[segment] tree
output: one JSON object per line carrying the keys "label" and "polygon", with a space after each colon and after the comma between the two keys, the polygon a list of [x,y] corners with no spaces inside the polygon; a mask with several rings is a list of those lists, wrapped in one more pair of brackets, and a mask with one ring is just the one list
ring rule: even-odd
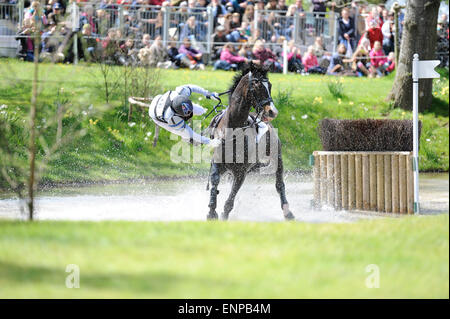
{"label": "tree", "polygon": [[[440,2],[439,0],[409,0],[406,7],[406,11],[401,42],[400,53],[395,79],[393,87],[388,97],[389,100],[393,100],[395,107],[412,110],[412,79],[411,75],[413,54],[418,52],[420,60],[428,60],[435,59],[435,53],[437,37],[436,29]],[[419,104],[421,111],[430,107],[432,99],[432,79],[424,79],[420,81],[419,92]]]}

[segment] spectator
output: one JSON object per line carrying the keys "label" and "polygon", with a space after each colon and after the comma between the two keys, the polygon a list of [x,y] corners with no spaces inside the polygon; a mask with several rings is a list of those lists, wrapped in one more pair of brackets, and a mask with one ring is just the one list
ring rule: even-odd
{"label": "spectator", "polygon": [[386,54],[390,52],[394,51],[394,33],[393,35],[394,29],[394,15],[393,13],[389,13],[385,20],[381,29],[383,36],[383,49]]}
{"label": "spectator", "polygon": [[180,34],[180,39],[188,38],[188,37],[192,40],[194,39],[198,41],[205,41],[206,32],[206,28],[205,24],[197,21],[196,20],[195,16],[190,16],[187,20]]}
{"label": "spectator", "polygon": [[179,50],[177,49],[175,41],[171,41],[170,43],[169,41],[168,55],[173,67],[175,68],[186,67],[191,67],[191,62],[187,57],[185,54],[179,53]]}
{"label": "spectator", "polygon": [[142,38],[142,39],[141,43],[139,47],[142,48],[147,48],[149,49],[151,45],[151,38],[149,34],[144,34]]}
{"label": "spectator", "polygon": [[[302,58],[301,53],[299,48],[295,46],[295,42],[296,41],[292,40],[288,42],[288,57],[287,55],[288,63],[288,71],[293,72],[300,73],[303,71],[304,67],[302,63]],[[284,57],[283,53],[282,56]]]}
{"label": "spectator", "polygon": [[368,39],[367,38],[363,38],[361,42],[357,48],[356,49],[352,57],[352,70],[359,76],[369,76],[370,72],[370,62],[369,57],[370,47],[370,43]]}
{"label": "spectator", "polygon": [[254,5],[252,4],[248,4],[246,7],[242,17],[242,21],[247,23],[250,24],[253,22],[254,18]]}
{"label": "spectator", "polygon": [[227,42],[223,48],[220,56],[220,60],[216,61],[214,65],[214,70],[219,69],[225,70],[227,71],[231,69],[233,70],[237,70],[238,68],[242,67],[243,64],[248,62],[248,59],[244,57],[235,54],[234,49],[233,43]]}
{"label": "spectator", "polygon": [[212,7],[211,12],[214,19],[214,26],[217,26],[219,17],[220,17],[226,14],[227,12],[225,6],[222,4],[221,4],[219,0],[212,0],[210,4],[208,6]]}
{"label": "spectator", "polygon": [[266,48],[265,48],[264,44],[261,40],[257,40],[254,45],[253,50],[253,54],[256,59],[260,61],[260,63],[264,65],[269,68],[272,72],[281,72],[282,68],[281,64],[277,61],[277,57],[276,56],[270,49]]}
{"label": "spectator", "polygon": [[315,41],[313,45],[314,47],[314,53],[318,59],[319,65],[323,70],[327,70],[329,66],[330,62],[331,55],[330,53],[326,51],[326,47],[324,46],[322,37],[319,36],[315,38]]}
{"label": "spectator", "polygon": [[27,18],[23,20],[23,25],[21,30],[15,38],[20,42],[20,46],[19,57],[26,61],[34,61],[34,44],[33,40],[30,36],[35,33],[35,26],[34,22],[31,18]]}
{"label": "spectator", "polygon": [[[252,49],[250,45],[246,43],[242,45],[240,50],[238,51],[238,55],[246,58],[249,60],[251,60],[253,56]],[[254,63],[259,64],[259,61],[257,60],[253,60]]]}
{"label": "spectator", "polygon": [[199,69],[203,70],[204,69],[204,65],[202,61],[202,57],[203,55],[200,51],[193,48],[192,48],[190,39],[188,38],[184,38],[183,43],[180,48],[179,51],[180,53],[185,54],[187,58],[191,61],[191,65],[190,68],[193,69]]}
{"label": "spectator", "polygon": [[[283,11],[287,11],[288,10],[288,6],[286,4],[286,0],[278,0],[277,6],[277,10]],[[286,14],[281,14],[284,15]]]}
{"label": "spectator", "polygon": [[383,67],[385,74],[389,74],[394,71],[395,67],[395,54],[394,52],[390,52],[388,55],[387,59],[383,66]]}
{"label": "spectator", "polygon": [[83,26],[88,23],[91,27],[91,32],[96,33],[96,18],[94,15],[94,9],[92,5],[89,4],[85,6],[83,11],[80,14],[80,25]]}
{"label": "spectator", "polygon": [[243,33],[241,27],[240,18],[240,14],[236,12],[232,14],[232,18],[229,25],[229,33],[226,37],[229,42],[239,42],[247,39]]}
{"label": "spectator", "polygon": [[338,21],[339,25],[339,43],[343,43],[346,47],[347,51],[351,50],[353,53],[353,51],[355,47],[355,29],[354,20],[349,14],[349,9],[345,7],[342,11],[341,16]]}
{"label": "spectator", "polygon": [[227,42],[227,38],[225,34],[225,28],[220,25],[216,28],[216,32],[213,36],[213,45],[212,49],[213,53],[212,60],[216,60],[220,58],[220,52],[224,43]]}
{"label": "spectator", "polygon": [[337,48],[337,52],[333,54],[331,59],[328,73],[332,75],[337,75],[344,72],[345,70],[345,66],[343,57],[345,56],[346,52],[346,48],[344,44],[339,44]]}
{"label": "spectator", "polygon": [[58,25],[59,22],[62,21],[63,17],[62,12],[62,7],[60,3],[59,2],[55,2],[52,7],[52,11],[48,16],[48,20],[53,22],[53,24]]}
{"label": "spectator", "polygon": [[326,9],[326,2],[328,2],[328,0],[311,0],[311,1],[313,5],[313,11],[315,19],[315,30],[316,34],[321,34],[323,33],[324,25],[324,21]]}
{"label": "spectator", "polygon": [[94,60],[95,60],[96,56],[96,48],[97,46],[96,35],[92,33],[92,28],[90,24],[84,24],[82,28],[82,32],[81,45],[83,49],[84,53],[84,57],[87,62]]}
{"label": "spectator", "polygon": [[309,46],[307,52],[304,57],[303,60],[303,64],[306,72],[311,73],[325,74],[326,70],[322,69],[319,65],[317,57],[315,55],[314,46],[310,45],[312,46]]}
{"label": "spectator", "polygon": [[278,10],[277,5],[277,0],[269,0],[266,6],[265,5],[265,10],[271,11],[274,10]]}
{"label": "spectator", "polygon": [[374,43],[377,41],[381,43],[383,42],[383,35],[381,30],[378,26],[377,22],[373,20],[372,20],[370,25],[372,26],[367,30],[367,31],[365,35],[369,40],[370,42],[370,47],[372,48],[374,47]]}
{"label": "spectator", "polygon": [[380,41],[375,41],[374,46],[370,53],[370,77],[374,77],[376,74],[376,77],[381,77],[383,74],[384,68],[383,70],[384,64],[386,61],[387,63],[386,57],[385,59],[384,54],[381,43]]}
{"label": "spectator", "polygon": [[171,67],[172,62],[169,59],[168,54],[166,50],[163,45],[162,41],[161,36],[157,36],[154,41],[152,45],[150,46],[149,65],[153,67],[164,68],[168,69],[167,68]]}

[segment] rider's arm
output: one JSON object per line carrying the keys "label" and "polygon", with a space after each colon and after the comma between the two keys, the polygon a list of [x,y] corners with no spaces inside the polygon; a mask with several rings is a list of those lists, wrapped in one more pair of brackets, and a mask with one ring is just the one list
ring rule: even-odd
{"label": "rider's arm", "polygon": [[188,84],[186,85],[180,86],[176,88],[176,93],[184,95],[189,96],[193,93],[196,93],[204,95],[205,97],[209,95],[211,93],[207,90],[206,90],[199,86],[192,84]]}
{"label": "rider's arm", "polygon": [[200,115],[206,112],[206,109],[199,105],[195,103],[193,103],[193,115]]}
{"label": "rider's arm", "polygon": [[188,140],[192,138],[195,142],[203,144],[210,144],[210,139],[195,132],[192,129],[182,118],[177,116],[173,116],[170,120],[168,124],[164,124],[165,128],[172,133],[182,137],[184,139]]}

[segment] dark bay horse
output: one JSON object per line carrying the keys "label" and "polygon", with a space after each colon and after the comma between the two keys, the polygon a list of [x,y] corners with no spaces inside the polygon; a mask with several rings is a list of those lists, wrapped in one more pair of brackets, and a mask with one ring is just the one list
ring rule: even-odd
{"label": "dark bay horse", "polygon": [[[226,172],[230,172],[233,178],[232,190],[225,204],[222,219],[227,220],[234,205],[235,197],[249,172],[257,169],[270,171],[275,173],[276,179],[275,187],[280,197],[282,211],[286,220],[295,219],[294,215],[290,212],[288,203],[286,199],[281,148],[281,144],[275,129],[269,122],[276,117],[278,113],[271,98],[271,85],[267,77],[267,69],[251,64],[235,76],[229,94],[229,105],[218,121],[212,121],[212,136],[222,138],[222,146],[215,149],[211,163],[210,178],[209,182],[211,183],[208,219],[218,219],[216,211],[218,188],[221,176]],[[260,140],[256,140],[261,120],[265,123],[266,132]],[[252,107],[256,110],[256,115],[249,116]]]}

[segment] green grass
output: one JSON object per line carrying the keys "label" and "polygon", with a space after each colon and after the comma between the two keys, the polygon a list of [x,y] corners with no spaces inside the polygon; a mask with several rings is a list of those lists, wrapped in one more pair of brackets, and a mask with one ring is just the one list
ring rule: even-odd
{"label": "green grass", "polygon": [[[154,125],[145,113],[134,112],[133,122],[138,123],[133,127],[129,127],[127,121],[128,108],[124,104],[124,98],[115,93],[107,112],[100,117],[97,125],[89,124],[90,115],[83,117],[81,126],[88,129],[87,135],[71,145],[64,148],[60,157],[52,161],[44,177],[45,181],[59,182],[121,179],[160,176],[189,175],[207,171],[209,164],[176,164],[169,160],[170,148],[176,142],[169,140],[168,132],[162,131],[157,148],[151,146],[152,135],[145,141],[146,132],[154,132]],[[393,107],[385,99],[393,83],[393,75],[378,79],[356,78],[346,78],[342,80],[342,98],[333,97],[326,85],[334,78],[327,76],[308,76],[271,74],[270,79],[273,85],[272,94],[280,113],[274,124],[278,128],[282,142],[286,168],[290,170],[309,170],[308,157],[315,150],[321,149],[317,131],[318,121],[326,117],[337,118],[382,118],[405,119],[413,118],[411,113]],[[39,108],[45,111],[55,107],[56,93],[61,87],[71,102],[87,109],[91,103],[96,110],[104,105],[99,66],[81,66],[40,64],[40,77],[43,81],[40,87]],[[435,84],[433,104],[428,111],[420,115],[423,125],[420,155],[420,167],[422,171],[448,171],[449,159],[448,102],[448,72]],[[6,59],[0,59],[0,78],[0,104],[9,105],[5,111],[19,120],[27,119],[31,88],[32,64]],[[212,91],[223,92],[229,86],[232,76],[232,72],[212,71],[164,70],[161,74],[162,89],[172,89],[180,84],[195,83]],[[203,100],[197,102],[210,107],[213,102]],[[108,128],[119,130],[114,135]],[[46,134],[50,136],[56,134],[50,130]]]}
{"label": "green grass", "polygon": [[[418,216],[390,219],[368,220],[351,224],[313,224],[297,223],[189,222],[158,223],[146,222],[35,222],[31,223],[0,221],[0,298],[107,298],[111,297],[130,298],[373,298],[449,298],[449,218],[448,214],[436,216]],[[80,289],[65,288],[66,267],[69,263],[80,266]],[[365,286],[367,276],[366,267],[371,264],[378,265],[380,273],[380,288],[370,289]]]}

